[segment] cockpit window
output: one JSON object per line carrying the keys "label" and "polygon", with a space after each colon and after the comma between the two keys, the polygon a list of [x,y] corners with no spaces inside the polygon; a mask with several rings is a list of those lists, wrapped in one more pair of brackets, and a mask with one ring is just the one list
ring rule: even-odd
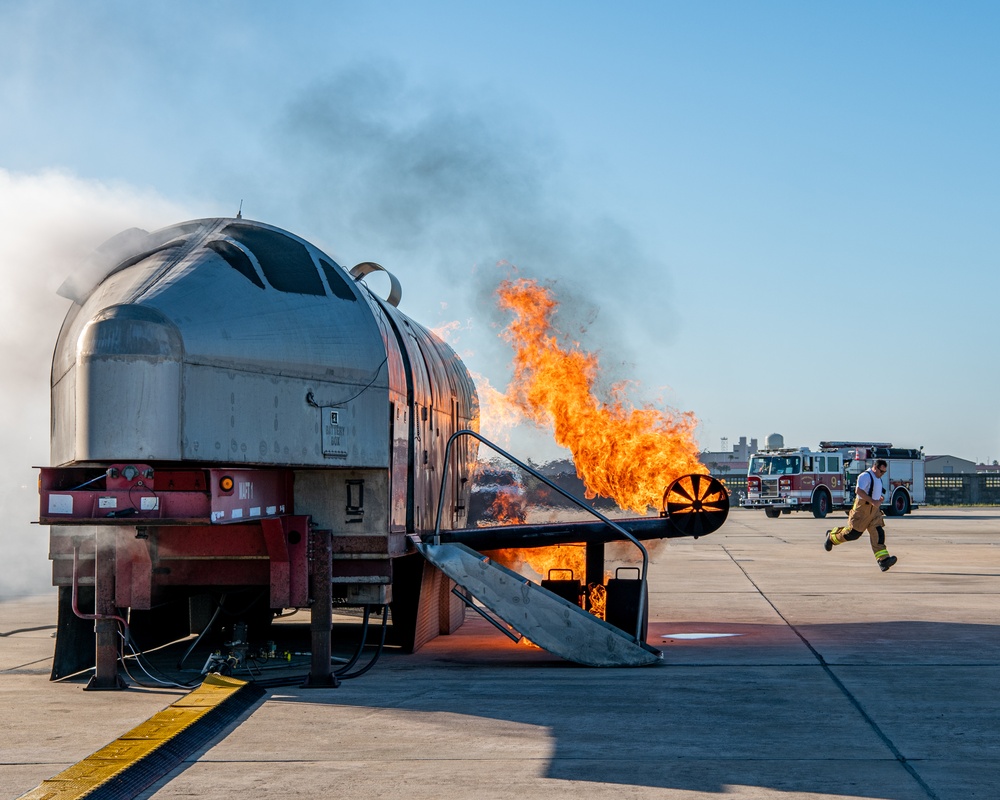
{"label": "cockpit window", "polygon": [[292,293],[325,296],[325,291],[315,264],[306,248],[299,242],[275,231],[238,225],[228,225],[223,232],[240,243],[255,256],[268,283],[277,290]]}
{"label": "cockpit window", "polygon": [[238,247],[226,240],[215,240],[206,245],[224,258],[234,269],[263,290],[264,285],[247,255]]}
{"label": "cockpit window", "polygon": [[325,273],[329,285],[335,296],[343,300],[356,301],[356,297],[338,269],[325,259],[319,257],[319,262]]}

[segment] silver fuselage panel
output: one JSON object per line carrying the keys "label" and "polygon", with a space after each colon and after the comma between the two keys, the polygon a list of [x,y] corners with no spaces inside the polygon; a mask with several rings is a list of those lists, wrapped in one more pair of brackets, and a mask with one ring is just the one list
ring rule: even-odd
{"label": "silver fuselage panel", "polygon": [[[75,277],[76,302],[66,316],[53,356],[51,462],[55,465],[112,461],[225,463],[300,468],[391,469],[393,519],[426,522],[438,493],[445,442],[453,430],[478,426],[478,402],[473,381],[452,348],[391,305],[375,297],[330,257],[297,236],[265,224],[239,219],[208,219],[176,225],[147,235],[133,231],[91,288],[81,274]],[[450,503],[459,510],[475,453],[457,452]]]}

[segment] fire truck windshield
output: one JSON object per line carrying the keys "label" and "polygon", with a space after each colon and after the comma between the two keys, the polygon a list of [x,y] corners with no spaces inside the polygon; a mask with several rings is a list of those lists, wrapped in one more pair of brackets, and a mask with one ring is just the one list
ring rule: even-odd
{"label": "fire truck windshield", "polygon": [[797,456],[769,456],[753,455],[749,465],[749,475],[784,475],[799,474],[801,470],[801,458]]}

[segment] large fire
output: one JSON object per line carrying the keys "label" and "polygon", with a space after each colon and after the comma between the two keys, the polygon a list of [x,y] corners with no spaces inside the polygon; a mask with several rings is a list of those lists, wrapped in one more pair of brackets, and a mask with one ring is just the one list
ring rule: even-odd
{"label": "large fire", "polygon": [[[552,426],[556,443],[570,450],[588,499],[599,495],[614,500],[619,507],[643,514],[661,504],[665,488],[681,475],[708,472],[698,459],[699,450],[694,436],[697,420],[691,412],[676,414],[650,406],[635,408],[626,398],[623,384],[612,387],[610,401],[599,400],[595,392],[599,369],[597,357],[575,345],[563,346],[552,322],[558,306],[551,292],[530,279],[504,280],[497,289],[498,305],[515,316],[502,335],[514,347],[514,375],[505,395],[477,378],[482,393],[483,429],[495,434],[506,430],[524,418],[546,427]],[[582,603],[592,614],[604,619],[607,574],[603,582],[582,586],[586,570],[584,546],[576,546],[493,551],[489,556],[517,571],[527,566],[546,580],[552,570],[569,570],[581,581]],[[484,524],[523,524],[523,506],[510,503],[510,496],[498,492]]]}
{"label": "large fire", "polygon": [[551,292],[532,279],[503,280],[498,289],[499,307],[514,312],[514,318],[503,334],[515,349],[513,379],[507,393],[526,417],[539,424],[553,426],[556,443],[570,450],[579,476],[584,483],[588,499],[598,495],[613,499],[622,508],[645,514],[650,507],[659,507],[665,487],[682,474],[708,472],[698,459],[699,451],[694,433],[698,421],[691,412],[675,414],[650,406],[635,408],[625,399],[623,385],[613,387],[610,402],[602,402],[593,393],[598,373],[597,357],[574,346],[568,348],[560,345],[552,320],[558,305]]}

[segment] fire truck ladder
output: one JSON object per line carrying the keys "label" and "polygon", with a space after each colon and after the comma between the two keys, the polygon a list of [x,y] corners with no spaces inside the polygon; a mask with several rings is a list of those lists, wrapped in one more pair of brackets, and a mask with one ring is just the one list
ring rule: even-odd
{"label": "fire truck ladder", "polygon": [[[466,604],[516,641],[523,637],[546,650],[565,659],[589,666],[643,666],[662,662],[662,653],[644,642],[641,635],[646,589],[648,554],[644,546],[629,532],[562,489],[537,471],[471,430],[461,430],[452,435],[447,445],[434,536],[428,543],[415,536],[413,541],[424,557],[457,584],[455,592]],[[451,446],[459,436],[472,436],[605,523],[639,548],[643,558],[636,628],[634,635],[606,622],[461,543],[444,543],[440,541],[442,513]],[[475,599],[503,623],[498,622],[476,604]]]}

